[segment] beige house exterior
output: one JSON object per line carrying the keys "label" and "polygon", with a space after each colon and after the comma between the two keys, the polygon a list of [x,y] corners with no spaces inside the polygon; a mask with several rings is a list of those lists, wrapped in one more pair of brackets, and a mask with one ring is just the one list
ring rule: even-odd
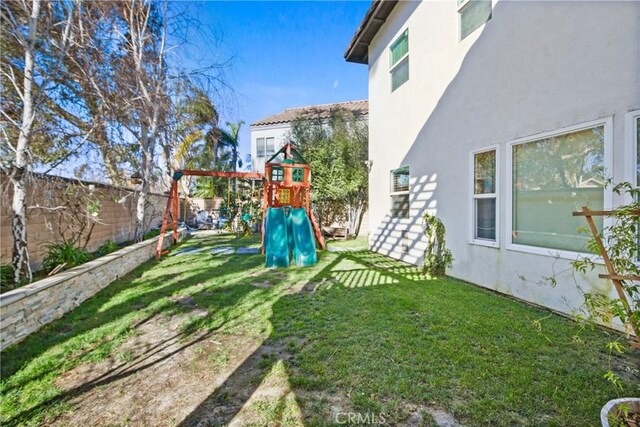
{"label": "beige house exterior", "polygon": [[[421,218],[426,212],[437,215],[447,227],[446,239],[455,259],[447,274],[569,315],[583,303],[582,291],[600,291],[614,295],[611,284],[597,278],[598,271],[583,275],[572,272],[571,261],[587,254],[585,236],[577,235],[576,228],[586,225],[583,218],[573,218],[570,213],[584,205],[594,208],[611,208],[623,202],[604,186],[605,178],[639,184],[638,140],[640,132],[640,2],[626,1],[469,1],[373,2],[344,56],[349,61],[369,66],[369,150],[371,162],[369,205],[370,247],[375,251],[414,264],[421,264],[425,245]],[[558,285],[552,288],[544,278],[557,274]]]}

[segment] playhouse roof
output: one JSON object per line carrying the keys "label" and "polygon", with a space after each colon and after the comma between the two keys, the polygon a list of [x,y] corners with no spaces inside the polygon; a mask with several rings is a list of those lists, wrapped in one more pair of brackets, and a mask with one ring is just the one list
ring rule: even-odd
{"label": "playhouse roof", "polygon": [[291,155],[290,159],[292,159],[295,163],[300,164],[307,164],[307,162],[296,148],[291,144],[286,144],[278,150],[275,154],[266,161],[266,163],[270,163],[281,154],[285,154],[285,161],[287,160],[286,153],[288,147]]}
{"label": "playhouse roof", "polygon": [[326,119],[331,117],[331,111],[340,108],[351,112],[357,116],[368,115],[368,100],[357,100],[330,104],[324,104],[301,107],[290,108],[252,123],[251,126],[258,126],[287,123],[290,123],[300,118],[309,119]]}

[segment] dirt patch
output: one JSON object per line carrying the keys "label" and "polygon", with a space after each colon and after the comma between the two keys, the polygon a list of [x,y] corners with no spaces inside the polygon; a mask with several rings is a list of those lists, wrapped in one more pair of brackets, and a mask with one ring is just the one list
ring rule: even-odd
{"label": "dirt patch", "polygon": [[82,365],[62,375],[57,381],[57,385],[62,389],[74,409],[57,419],[53,424],[62,426],[89,425],[118,425],[173,426],[188,418],[194,420],[206,418],[199,405],[219,389],[236,369],[260,347],[260,342],[254,338],[235,335],[202,334],[185,337],[179,330],[186,316],[174,316],[170,318],[157,316],[140,325],[137,334],[125,343],[113,357],[99,363]]}

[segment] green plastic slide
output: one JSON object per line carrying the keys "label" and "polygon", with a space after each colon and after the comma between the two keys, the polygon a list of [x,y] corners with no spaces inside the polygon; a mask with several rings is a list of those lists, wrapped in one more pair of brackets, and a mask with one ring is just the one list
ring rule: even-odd
{"label": "green plastic slide", "polygon": [[311,223],[304,208],[291,208],[288,215],[288,219],[292,236],[293,244],[292,248],[295,264],[299,266],[309,266],[317,263],[316,244]]}
{"label": "green plastic slide", "polygon": [[288,226],[284,208],[268,208],[265,227],[265,241],[266,267],[288,267],[290,263],[290,251],[288,237]]}

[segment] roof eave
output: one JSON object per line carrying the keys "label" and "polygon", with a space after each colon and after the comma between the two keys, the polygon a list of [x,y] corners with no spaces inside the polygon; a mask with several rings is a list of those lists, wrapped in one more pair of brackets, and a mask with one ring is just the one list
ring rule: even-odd
{"label": "roof eave", "polygon": [[344,55],[347,62],[351,62],[364,64],[368,64],[368,49],[369,45],[379,30],[382,26],[393,9],[399,0],[375,0],[370,7],[365,16],[362,22],[356,31]]}

